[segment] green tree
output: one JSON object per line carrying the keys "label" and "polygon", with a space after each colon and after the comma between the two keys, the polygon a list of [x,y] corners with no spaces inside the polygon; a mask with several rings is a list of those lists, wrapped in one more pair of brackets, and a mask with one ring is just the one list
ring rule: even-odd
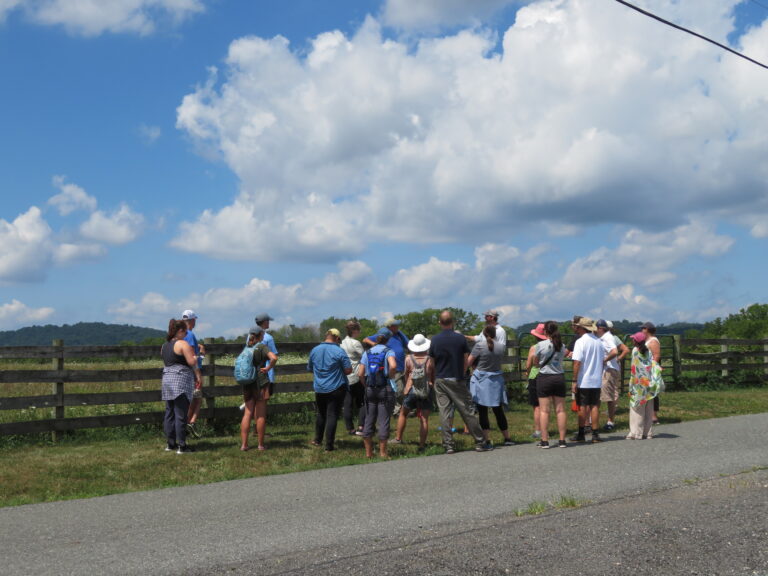
{"label": "green tree", "polygon": [[730,315],[724,319],[719,317],[712,321],[705,324],[697,335],[711,338],[724,337],[740,339],[758,339],[768,337],[768,304],[760,304],[756,303],[739,311],[738,313]]}
{"label": "green tree", "polygon": [[336,328],[341,332],[342,337],[346,336],[346,325],[349,320],[355,319],[361,324],[361,339],[376,333],[380,329],[377,323],[373,320],[362,318],[359,319],[355,318],[337,318],[332,316],[321,321],[319,328],[320,334],[323,335],[331,328]]}
{"label": "green tree", "polygon": [[[394,317],[400,321],[400,329],[406,334],[411,337],[419,333],[429,337],[439,333],[441,329],[438,322],[440,313],[443,309],[431,308],[420,311],[415,311],[404,314],[398,314]],[[478,333],[482,329],[483,323],[479,315],[459,308],[447,308],[453,312],[455,323],[455,329],[466,334]]]}

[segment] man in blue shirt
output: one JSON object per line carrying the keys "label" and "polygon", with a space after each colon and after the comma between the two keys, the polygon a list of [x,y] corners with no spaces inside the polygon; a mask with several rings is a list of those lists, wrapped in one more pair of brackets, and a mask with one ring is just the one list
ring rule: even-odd
{"label": "man in blue shirt", "polygon": [[394,352],[396,363],[396,370],[395,374],[392,378],[395,384],[395,404],[393,412],[393,417],[398,417],[404,398],[404,380],[403,376],[404,370],[406,351],[409,339],[399,328],[400,321],[392,317],[388,317],[384,323],[384,327],[378,333],[363,339],[363,343],[371,347],[376,346],[377,338],[380,334],[386,334],[388,337],[387,347]]}
{"label": "man in blue shirt", "polygon": [[[255,317],[255,323],[264,330],[264,334],[262,342],[277,357],[278,353],[273,336],[267,332],[270,326],[270,321],[274,319],[266,313],[262,313]],[[274,392],[275,373],[274,368],[269,371],[268,375],[270,383],[269,388],[270,397]]]}
{"label": "man in blue shirt", "polygon": [[311,445],[320,446],[325,435],[325,451],[333,451],[337,422],[346,395],[348,383],[346,376],[352,372],[351,362],[345,351],[340,347],[341,335],[337,329],[333,328],[328,330],[324,341],[311,350],[307,367],[308,371],[313,372],[313,385],[315,393],[316,414],[315,435]]}
{"label": "man in blue shirt", "polygon": [[466,338],[454,330],[454,320],[451,310],[443,310],[440,315],[439,322],[442,331],[432,338],[429,353],[435,362],[435,394],[441,422],[443,445],[447,454],[455,453],[451,424],[452,410],[453,406],[459,412],[470,433],[474,437],[476,444],[475,451],[482,452],[494,449],[491,443],[486,443],[478,420],[476,407],[464,380],[466,361],[470,351]]}
{"label": "man in blue shirt", "polygon": [[[193,310],[187,309],[182,314],[182,320],[187,324],[187,335],[185,339],[194,350],[197,361],[198,368],[202,370],[203,359],[205,354],[204,344],[200,343],[193,331],[198,317]],[[190,405],[188,415],[187,432],[197,438],[201,438],[201,428],[196,424],[202,402],[202,386],[195,388],[192,401]]]}

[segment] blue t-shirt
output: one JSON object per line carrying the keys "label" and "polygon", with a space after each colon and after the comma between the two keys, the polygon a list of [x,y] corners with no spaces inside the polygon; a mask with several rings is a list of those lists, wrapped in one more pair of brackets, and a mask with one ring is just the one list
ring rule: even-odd
{"label": "blue t-shirt", "polygon": [[197,362],[198,368],[202,369],[202,365],[203,361],[199,356],[199,344],[195,334],[191,329],[188,329],[187,334],[184,340],[188,342],[193,349],[194,353],[197,357]]}
{"label": "blue t-shirt", "polygon": [[409,338],[399,329],[397,333],[393,333],[389,328],[385,327],[374,335],[366,337],[376,343],[377,335],[384,334],[390,335],[386,346],[391,349],[394,353],[396,361],[396,370],[401,373],[404,372],[404,365],[406,353],[406,349],[409,341]]}
{"label": "blue t-shirt", "polygon": [[348,356],[337,343],[324,342],[311,349],[307,369],[313,373],[313,385],[316,393],[327,393],[337,390],[340,386],[347,385],[347,380],[344,369],[351,369],[351,363]]}
{"label": "blue t-shirt", "polygon": [[[377,353],[386,350],[385,358],[396,357],[394,351],[388,346],[377,344],[368,351],[364,352],[359,363],[365,368],[364,373],[366,382],[367,381],[368,371],[368,352]],[[396,383],[393,379],[388,379],[390,385],[396,393]],[[388,362],[385,368],[387,375],[389,372]]]}
{"label": "blue t-shirt", "polygon": [[[269,350],[276,355],[278,354],[274,339],[272,335],[264,331],[264,335],[262,341],[263,344],[266,345]],[[274,367],[268,372],[269,380],[270,382],[274,382]],[[269,363],[268,359],[265,366]]]}

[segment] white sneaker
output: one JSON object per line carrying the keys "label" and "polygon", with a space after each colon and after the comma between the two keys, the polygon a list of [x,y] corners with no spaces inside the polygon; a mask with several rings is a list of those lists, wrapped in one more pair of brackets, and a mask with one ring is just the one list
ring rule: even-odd
{"label": "white sneaker", "polygon": [[245,407],[245,403],[244,403],[240,405],[239,408],[240,411],[244,411]]}

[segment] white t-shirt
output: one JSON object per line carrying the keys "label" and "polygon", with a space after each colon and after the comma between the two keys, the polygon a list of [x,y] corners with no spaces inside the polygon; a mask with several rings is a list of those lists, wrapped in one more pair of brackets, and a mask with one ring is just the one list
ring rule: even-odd
{"label": "white t-shirt", "polygon": [[575,343],[572,356],[572,360],[581,362],[577,385],[578,388],[600,388],[602,383],[603,365],[603,361],[606,354],[601,340],[594,334],[590,332],[581,336]]}
{"label": "white t-shirt", "polygon": [[[610,331],[606,331],[600,338],[603,344],[606,357],[614,348],[617,348],[616,344],[616,340]],[[606,368],[610,368],[617,371],[620,369],[619,365],[617,359],[616,361],[617,356],[614,356],[605,366]],[[617,351],[618,354],[618,348]]]}
{"label": "white t-shirt", "polygon": [[[497,324],[495,328],[496,332],[494,339],[495,342],[500,344],[502,347],[506,348],[507,342],[507,336],[505,331],[501,325]],[[485,336],[481,332],[481,334],[475,336],[474,339],[475,342],[480,342],[481,340],[485,340]]]}

